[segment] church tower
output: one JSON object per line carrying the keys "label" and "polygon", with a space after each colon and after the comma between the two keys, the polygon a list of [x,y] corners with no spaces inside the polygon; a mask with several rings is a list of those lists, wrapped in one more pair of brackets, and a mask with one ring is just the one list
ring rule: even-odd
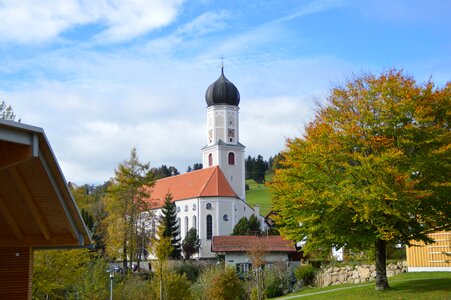
{"label": "church tower", "polygon": [[219,78],[209,86],[206,92],[207,114],[207,145],[202,149],[203,155],[203,164],[204,168],[218,165],[224,174],[234,191],[241,199],[245,200],[245,181],[244,151],[245,147],[239,141],[239,109],[240,95],[238,90],[233,83],[228,80],[224,75],[223,67],[221,67],[221,74]]}

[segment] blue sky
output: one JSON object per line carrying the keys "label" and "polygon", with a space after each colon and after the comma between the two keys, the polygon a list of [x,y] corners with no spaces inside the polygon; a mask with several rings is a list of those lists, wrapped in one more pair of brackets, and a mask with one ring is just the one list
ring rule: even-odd
{"label": "blue sky", "polygon": [[220,74],[221,55],[224,55],[225,75],[240,89],[240,138],[250,156],[261,154],[267,158],[283,149],[286,138],[299,135],[307,122],[312,119],[316,102],[324,101],[330,88],[357,74],[368,72],[377,73],[392,68],[401,68],[422,83],[430,78],[441,86],[451,79],[451,2],[443,0],[342,1],[290,0],[257,1],[239,0],[220,1],[206,0],[102,0],[16,1],[0,0],[0,99],[11,105],[23,122],[44,128],[68,181],[79,183],[101,183],[109,179],[118,163],[128,158],[131,147],[136,146],[142,161],[149,161],[152,166],[174,165],[183,173],[188,166],[201,161],[201,148],[206,142],[206,117],[205,90]]}

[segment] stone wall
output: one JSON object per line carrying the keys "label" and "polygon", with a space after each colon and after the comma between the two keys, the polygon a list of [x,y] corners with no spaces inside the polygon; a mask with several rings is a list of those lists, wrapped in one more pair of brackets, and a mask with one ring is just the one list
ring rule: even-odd
{"label": "stone wall", "polygon": [[[376,276],[376,269],[375,265],[362,265],[358,266],[348,266],[337,268],[339,267],[331,267],[323,269],[316,275],[315,282],[316,286],[321,287],[332,285],[337,285],[345,283],[360,283],[375,280]],[[407,272],[407,263],[404,261],[400,261],[396,263],[390,263],[387,267],[387,276],[390,277],[396,275],[400,273]]]}

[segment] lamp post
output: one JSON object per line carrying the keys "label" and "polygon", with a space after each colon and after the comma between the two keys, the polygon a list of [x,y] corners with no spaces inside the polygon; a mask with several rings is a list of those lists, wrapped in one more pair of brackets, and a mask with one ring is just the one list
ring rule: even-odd
{"label": "lamp post", "polygon": [[110,283],[110,300],[113,300],[113,285],[114,273],[114,269],[110,268],[110,270],[106,271],[109,273]]}

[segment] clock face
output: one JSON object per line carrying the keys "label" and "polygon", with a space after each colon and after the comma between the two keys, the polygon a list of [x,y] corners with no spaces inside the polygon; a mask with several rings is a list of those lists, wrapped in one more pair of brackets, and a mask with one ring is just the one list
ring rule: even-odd
{"label": "clock face", "polygon": [[228,136],[230,137],[234,137],[235,133],[234,135],[234,129],[228,129]]}

